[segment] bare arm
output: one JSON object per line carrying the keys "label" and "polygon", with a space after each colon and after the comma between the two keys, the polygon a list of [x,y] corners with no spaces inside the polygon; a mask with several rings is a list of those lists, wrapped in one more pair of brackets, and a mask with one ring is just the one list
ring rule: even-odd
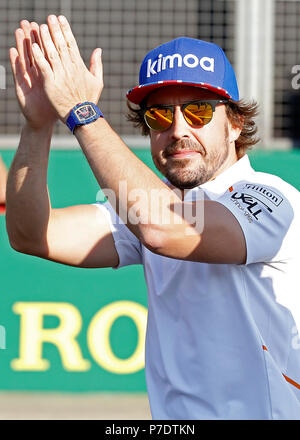
{"label": "bare arm", "polygon": [[101,212],[97,207],[89,205],[76,206],[60,209],[52,209],[47,188],[47,174],[49,150],[52,128],[35,130],[25,125],[22,133],[19,147],[10,169],[7,188],[7,211],[6,218],[8,234],[12,247],[18,251],[66,264],[81,267],[111,267],[118,264],[118,256],[114,245],[114,241],[108,223]]}
{"label": "bare arm", "polygon": [[8,234],[12,247],[18,251],[70,265],[85,267],[103,267],[114,266],[118,264],[118,257],[111,232],[107,221],[96,206],[77,206],[61,209],[52,209],[47,188],[47,174],[50,143],[54,124],[57,118],[42,88],[42,79],[32,61],[30,52],[26,52],[25,37],[38,39],[38,34],[32,35],[32,29],[38,29],[37,25],[23,22],[22,28],[16,31],[17,49],[11,49],[10,56],[19,103],[26,119],[26,124],[22,131],[19,146],[9,172],[7,187],[7,211],[6,218]]}
{"label": "bare arm", "polygon": [[[101,187],[113,189],[120,212],[127,212],[127,218],[123,218],[129,228],[145,246],[153,252],[167,257],[200,262],[242,264],[246,262],[246,245],[243,232],[238,222],[232,213],[220,203],[212,201],[207,201],[194,203],[194,210],[201,219],[198,224],[193,223],[184,212],[181,198],[170,189],[143,163],[131,152],[105,120],[101,119],[92,124],[76,128],[75,134],[88,161]],[[124,198],[120,190],[120,182],[126,182],[128,198]],[[138,212],[140,221],[136,222],[129,214],[133,212]],[[134,194],[137,188],[140,195],[138,203],[135,197],[129,197]],[[154,203],[157,194],[161,194],[159,205]],[[160,214],[157,218],[157,209]]]}
{"label": "bare arm", "polygon": [[7,170],[5,165],[0,155],[0,204],[4,204],[6,200],[6,188],[7,174]]}

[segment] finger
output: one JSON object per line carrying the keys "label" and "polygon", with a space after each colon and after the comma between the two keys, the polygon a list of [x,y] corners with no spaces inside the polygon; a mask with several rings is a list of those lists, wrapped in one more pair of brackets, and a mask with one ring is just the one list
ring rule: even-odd
{"label": "finger", "polygon": [[14,84],[15,82],[16,87],[21,85],[22,83],[24,87],[29,87],[29,83],[24,82],[24,72],[20,63],[20,57],[18,52],[16,48],[12,47],[14,48],[10,48],[9,53],[10,62],[13,74]]}
{"label": "finger", "polygon": [[68,63],[70,60],[69,56],[69,52],[66,41],[57,18],[55,15],[50,15],[47,20],[48,22],[48,26],[50,33],[51,37],[59,55],[64,61],[64,63]]}
{"label": "finger", "polygon": [[[30,33],[31,45],[35,43],[39,45],[40,49],[44,55],[44,49],[40,36],[40,30],[39,25],[35,22],[31,22],[30,25],[29,29]],[[33,65],[32,70],[32,75],[36,78],[40,77],[39,76],[39,70],[37,65],[34,60],[33,53],[32,56],[32,61]],[[32,47],[31,50],[32,52]]]}
{"label": "finger", "polygon": [[37,43],[34,43],[32,47],[32,51],[33,53],[34,59],[40,71],[45,79],[48,77],[49,79],[49,77],[53,79],[54,77],[53,71],[49,63],[46,59],[39,46]]}
{"label": "finger", "polygon": [[21,68],[19,67],[19,69],[17,67],[18,65],[20,66],[20,63],[18,59],[19,59],[19,54],[16,48],[12,47],[14,48],[10,48],[9,53],[10,62],[13,74],[13,76],[15,84],[18,82],[18,70]]}
{"label": "finger", "polygon": [[68,47],[70,50],[70,55],[74,57],[75,56],[76,57],[80,56],[80,52],[77,43],[67,19],[62,15],[58,17],[58,20],[60,24],[61,29]]}
{"label": "finger", "polygon": [[31,35],[31,28],[30,24],[27,20],[22,20],[20,23],[22,31],[23,30],[25,37],[26,50],[27,52],[30,66],[34,65],[33,64],[32,44],[34,42]]}
{"label": "finger", "polygon": [[30,63],[27,51],[27,48],[25,40],[25,36],[24,31],[20,28],[18,28],[15,32],[15,34],[17,49],[19,55],[19,59],[20,65],[24,72],[24,73],[28,71],[30,67]]}
{"label": "finger", "polygon": [[44,24],[40,26],[40,32],[41,38],[45,51],[45,53],[53,70],[58,70],[56,71],[62,70],[62,67],[60,58],[56,48],[51,37],[48,26]]}
{"label": "finger", "polygon": [[42,52],[44,53],[44,48],[41,40],[40,33],[40,29],[39,25],[35,22],[31,22],[30,24],[31,28],[31,34],[32,42],[38,44]]}
{"label": "finger", "polygon": [[16,65],[17,59],[19,55],[17,49],[13,47],[9,49],[9,55],[12,71],[15,79],[16,75]]}
{"label": "finger", "polygon": [[103,74],[102,55],[102,49],[98,48],[93,51],[93,52],[90,59],[90,69],[89,69],[92,74],[102,82],[103,80]]}
{"label": "finger", "polygon": [[41,36],[40,27],[37,22],[31,22],[31,31],[33,36],[34,42],[38,44],[40,48],[46,59],[49,63],[50,65],[50,62],[48,58],[46,52],[45,54],[45,49],[43,44]]}

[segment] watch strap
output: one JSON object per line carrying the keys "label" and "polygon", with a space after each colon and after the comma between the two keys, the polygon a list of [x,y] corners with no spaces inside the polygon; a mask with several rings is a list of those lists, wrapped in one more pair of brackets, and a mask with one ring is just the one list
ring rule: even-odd
{"label": "watch strap", "polygon": [[85,125],[93,122],[99,118],[104,116],[100,109],[92,102],[85,102],[77,104],[71,111],[67,119],[66,124],[73,134],[76,126]]}

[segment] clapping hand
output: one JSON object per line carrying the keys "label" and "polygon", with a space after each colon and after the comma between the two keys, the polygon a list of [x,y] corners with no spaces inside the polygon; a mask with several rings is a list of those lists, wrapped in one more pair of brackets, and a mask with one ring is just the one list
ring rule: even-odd
{"label": "clapping hand", "polygon": [[43,77],[34,60],[32,50],[32,45],[37,44],[43,50],[38,23],[34,22],[30,23],[26,20],[22,20],[19,27],[15,32],[16,48],[10,48],[10,60],[15,84],[16,94],[22,111],[30,127],[34,129],[38,129],[47,126],[53,126],[57,119],[56,113],[48,99],[44,89],[44,82]]}
{"label": "clapping hand", "polygon": [[98,102],[103,88],[102,50],[98,48],[94,50],[91,56],[89,70],[86,66],[81,56],[70,26],[66,18],[62,16],[58,17],[50,15],[47,20],[47,25],[43,24],[38,28],[35,23],[21,22],[21,29],[16,30],[17,49],[11,49],[10,56],[16,84],[17,94],[24,115],[31,123],[39,125],[45,118],[45,113],[49,114],[50,120],[57,118],[65,122],[72,108],[79,103],[86,101]]}

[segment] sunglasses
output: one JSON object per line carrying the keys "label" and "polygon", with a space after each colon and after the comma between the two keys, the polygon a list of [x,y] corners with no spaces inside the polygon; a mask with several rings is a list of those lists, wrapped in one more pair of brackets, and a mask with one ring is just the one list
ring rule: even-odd
{"label": "sunglasses", "polygon": [[[181,110],[187,123],[194,128],[198,128],[208,124],[212,120],[214,111],[217,104],[224,104],[228,102],[228,100],[211,100],[201,101],[192,101],[181,105]],[[144,110],[144,120],[149,128],[156,131],[163,131],[168,129],[172,125],[174,117],[174,106],[164,105],[159,105],[148,107]]]}

